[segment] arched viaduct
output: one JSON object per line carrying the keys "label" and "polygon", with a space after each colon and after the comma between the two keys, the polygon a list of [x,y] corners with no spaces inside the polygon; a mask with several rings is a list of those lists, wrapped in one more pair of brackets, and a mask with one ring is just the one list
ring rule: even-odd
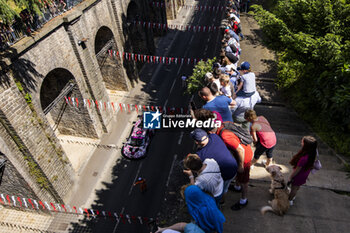
{"label": "arched viaduct", "polygon": [[101,135],[110,131],[110,125],[113,115],[107,111],[102,111],[97,108],[68,108],[64,96],[72,96],[82,99],[109,101],[109,91],[129,91],[137,77],[138,67],[132,63],[125,63],[120,59],[111,58],[108,54],[108,50],[112,50],[150,54],[154,52],[154,36],[152,31],[130,23],[135,20],[149,21],[165,23],[166,15],[163,8],[154,9],[150,0],[86,0],[61,16],[55,18],[46,24],[44,28],[34,36],[26,38],[16,44],[2,55],[0,89],[0,159],[5,158],[7,162],[2,184],[0,186],[0,192],[12,195],[19,195],[51,201],[64,202],[68,199],[76,179],[76,174],[64,150],[60,144],[59,135],[67,135],[99,139]]}

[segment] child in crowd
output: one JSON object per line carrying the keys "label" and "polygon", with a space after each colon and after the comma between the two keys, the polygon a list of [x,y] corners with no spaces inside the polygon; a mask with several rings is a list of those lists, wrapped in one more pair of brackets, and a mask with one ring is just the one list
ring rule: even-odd
{"label": "child in crowd", "polygon": [[272,129],[267,119],[263,116],[257,116],[255,110],[246,110],[244,117],[247,121],[251,123],[250,133],[256,146],[256,149],[254,153],[254,157],[251,163],[252,167],[257,161],[265,151],[267,158],[265,165],[267,167],[271,163],[273,155],[273,151],[277,141],[275,133]]}
{"label": "child in crowd", "polygon": [[288,184],[291,184],[291,190],[289,196],[290,205],[293,206],[295,197],[301,185],[305,184],[308,177],[310,173],[313,168],[317,153],[317,141],[314,137],[310,136],[306,136],[302,138],[301,143],[302,148],[297,154],[293,156],[293,157],[289,163],[293,166],[293,171],[289,177]]}
{"label": "child in crowd", "polygon": [[220,94],[222,94],[232,99],[233,94],[234,90],[234,88],[232,84],[228,75],[224,74],[221,74],[219,80],[221,85]]}

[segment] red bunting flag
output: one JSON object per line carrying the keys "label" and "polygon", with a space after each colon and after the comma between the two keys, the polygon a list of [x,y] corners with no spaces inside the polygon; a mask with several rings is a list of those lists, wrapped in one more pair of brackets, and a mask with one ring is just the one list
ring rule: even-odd
{"label": "red bunting flag", "polygon": [[22,207],[22,202],[20,197],[17,197],[17,201],[20,203],[20,207]]}
{"label": "red bunting flag", "polygon": [[123,215],[124,214],[120,214],[120,217],[124,225],[126,223]]}
{"label": "red bunting flag", "polygon": [[[53,208],[55,212],[57,212],[56,208],[53,203],[50,202],[50,204]],[[33,206],[33,208],[34,208],[34,207]]]}
{"label": "red bunting flag", "polygon": [[[9,195],[7,195],[6,198],[9,204],[11,205],[11,201]],[[30,200],[30,199],[29,198],[29,200]]]}
{"label": "red bunting flag", "polygon": [[46,210],[45,206],[42,201],[39,201],[39,203],[45,211],[45,208]]}
{"label": "red bunting flag", "polygon": [[88,219],[89,217],[89,213],[87,209],[85,208],[84,210],[87,215]]}
{"label": "red bunting flag", "polygon": [[121,102],[119,105],[120,106],[120,110],[123,111]]}

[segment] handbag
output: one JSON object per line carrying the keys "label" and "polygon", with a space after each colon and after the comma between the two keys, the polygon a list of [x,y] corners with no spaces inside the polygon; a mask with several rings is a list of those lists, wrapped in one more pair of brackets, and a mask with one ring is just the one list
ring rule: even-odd
{"label": "handbag", "polygon": [[312,173],[314,173],[322,168],[322,165],[320,161],[319,156],[318,150],[316,150],[316,160],[314,162],[313,166]]}

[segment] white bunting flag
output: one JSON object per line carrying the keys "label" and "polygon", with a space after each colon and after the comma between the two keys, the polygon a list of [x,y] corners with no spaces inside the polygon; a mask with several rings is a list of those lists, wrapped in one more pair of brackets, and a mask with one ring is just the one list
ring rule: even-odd
{"label": "white bunting flag", "polygon": [[13,205],[16,206],[16,201],[14,196],[11,197],[11,198],[13,201]]}

